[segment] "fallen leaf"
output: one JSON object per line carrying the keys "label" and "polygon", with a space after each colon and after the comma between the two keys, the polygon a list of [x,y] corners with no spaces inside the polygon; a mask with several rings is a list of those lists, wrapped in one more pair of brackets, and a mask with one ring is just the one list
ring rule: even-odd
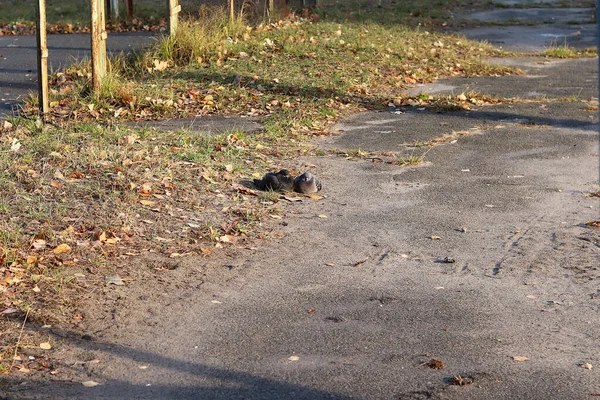
{"label": "fallen leaf", "polygon": [[527,295],[526,297],[530,299],[538,299],[539,297],[540,296],[532,295]]}
{"label": "fallen leaf", "polygon": [[167,69],[168,67],[168,63],[169,62],[156,59],[154,61],[153,59],[154,68],[153,66],[152,71],[163,71]]}
{"label": "fallen leaf", "polygon": [[119,276],[115,275],[113,276],[106,276],[105,278],[105,282],[107,285],[112,284],[119,286],[122,286],[126,284],[124,282]]}
{"label": "fallen leaf", "polygon": [[220,243],[221,242],[228,243],[233,243],[236,241],[236,237],[235,237],[231,235],[224,235],[219,238]]}
{"label": "fallen leaf", "polygon": [[472,377],[461,377],[460,374],[449,379],[448,382],[453,385],[463,386],[466,385],[472,384],[474,380]]}
{"label": "fallen leaf", "polygon": [[12,144],[10,150],[13,152],[18,152],[21,147],[21,143],[15,138],[13,138]]}
{"label": "fallen leaf", "polygon": [[59,188],[63,186],[63,184],[57,181],[53,180],[50,182],[50,186],[54,187],[55,188]]}
{"label": "fallen leaf", "polygon": [[2,311],[0,314],[7,315],[8,315],[19,312],[20,310],[20,309],[12,307],[10,308],[8,308]]}
{"label": "fallen leaf", "polygon": [[71,252],[71,248],[68,244],[64,244],[64,243],[58,246],[53,250],[54,254],[60,254],[67,253]]}
{"label": "fallen leaf", "polygon": [[31,370],[22,365],[21,365],[17,367],[19,371],[19,372],[24,373],[29,373],[30,371]]}
{"label": "fallen leaf", "polygon": [[322,219],[326,219],[328,218],[327,215],[321,214],[317,216]]}
{"label": "fallen leaf", "polygon": [[300,359],[298,356],[291,356],[287,359],[292,362],[297,361]]}
{"label": "fallen leaf", "polygon": [[156,204],[156,202],[154,201],[142,199],[142,200],[139,201],[142,205],[151,206]]}
{"label": "fallen leaf", "polygon": [[100,383],[93,381],[86,381],[82,382],[82,385],[86,387],[94,387],[100,385]]}
{"label": "fallen leaf", "polygon": [[48,342],[42,342],[44,343],[40,343],[39,347],[42,349],[46,350],[50,350],[52,347],[50,343]]}
{"label": "fallen leaf", "polygon": [[33,241],[32,246],[33,248],[37,250],[41,250],[45,248],[46,246],[46,241],[42,239],[37,239]]}
{"label": "fallen leaf", "polygon": [[433,358],[426,362],[421,365],[425,365],[432,369],[439,370],[439,369],[443,369],[445,365],[442,361],[434,358]]}
{"label": "fallen leaf", "polygon": [[41,290],[37,285],[31,290],[37,293],[39,293]]}
{"label": "fallen leaf", "polygon": [[591,363],[587,362],[582,364],[581,363],[581,367],[585,369],[591,370],[593,367]]}
{"label": "fallen leaf", "polygon": [[283,195],[282,194],[281,198],[290,202],[302,202],[303,200],[299,197],[291,197]]}
{"label": "fallen leaf", "polygon": [[432,236],[431,235],[430,239],[435,240],[441,240],[441,237],[439,236],[434,236],[436,235]]}
{"label": "fallen leaf", "polygon": [[241,188],[238,188],[238,192],[249,195],[252,195],[257,196],[257,194],[254,190],[247,188],[243,187],[239,187]]}
{"label": "fallen leaf", "polygon": [[313,194],[306,194],[305,197],[308,197],[312,199],[319,200],[323,199],[324,197],[319,195]]}
{"label": "fallen leaf", "polygon": [[222,304],[222,302],[217,300],[212,300],[211,303],[216,304]]}
{"label": "fallen leaf", "polygon": [[522,356],[514,356],[512,357],[514,361],[528,361],[529,359],[528,357]]}

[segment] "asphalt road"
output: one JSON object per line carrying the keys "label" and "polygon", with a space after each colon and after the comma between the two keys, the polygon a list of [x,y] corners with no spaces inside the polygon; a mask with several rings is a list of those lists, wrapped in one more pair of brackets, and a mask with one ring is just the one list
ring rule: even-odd
{"label": "asphalt road", "polygon": [[[0,117],[12,114],[12,110],[14,106],[28,97],[32,93],[37,96],[37,77],[36,40],[35,36],[2,36],[0,40]],[[71,63],[75,60],[81,60],[90,57],[90,34],[70,34],[68,35],[48,35],[49,65],[50,70],[56,70]],[[152,42],[156,36],[146,33],[117,33],[108,35],[107,48],[112,53],[129,52],[142,47]]]}

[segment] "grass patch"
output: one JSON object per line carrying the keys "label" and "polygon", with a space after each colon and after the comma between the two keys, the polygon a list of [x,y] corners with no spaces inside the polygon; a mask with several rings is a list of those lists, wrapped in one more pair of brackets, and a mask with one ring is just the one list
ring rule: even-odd
{"label": "grass patch", "polygon": [[562,45],[553,45],[549,47],[544,51],[539,56],[563,59],[570,58],[591,57],[595,57],[599,54],[596,48],[578,49],[571,47],[566,43]]}

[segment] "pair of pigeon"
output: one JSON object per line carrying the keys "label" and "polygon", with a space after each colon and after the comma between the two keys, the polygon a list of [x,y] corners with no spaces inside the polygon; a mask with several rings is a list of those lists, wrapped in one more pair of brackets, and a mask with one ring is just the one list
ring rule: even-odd
{"label": "pair of pigeon", "polygon": [[254,179],[254,184],[258,189],[262,190],[285,191],[289,191],[293,190],[299,193],[314,193],[322,189],[322,185],[318,178],[309,172],[306,172],[294,178],[287,169],[282,169],[278,172],[267,172],[262,179]]}

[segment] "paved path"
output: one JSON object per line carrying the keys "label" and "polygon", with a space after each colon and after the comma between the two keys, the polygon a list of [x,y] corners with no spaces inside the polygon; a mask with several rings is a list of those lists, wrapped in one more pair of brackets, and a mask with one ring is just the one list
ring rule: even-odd
{"label": "paved path", "polygon": [[[31,92],[37,95],[37,77],[36,40],[35,36],[2,36],[0,40],[0,117],[10,115],[14,106],[28,97]],[[49,62],[50,70],[55,70],[75,61],[90,57],[90,36],[86,34],[70,34],[68,35],[48,35]],[[114,53],[127,52],[140,48],[154,40],[152,35],[145,33],[122,33],[118,34],[109,34],[107,41],[107,48]]]}
{"label": "paved path", "polygon": [[[599,286],[600,232],[582,224],[598,218],[599,199],[587,195],[598,190],[598,117],[589,97],[597,93],[597,60],[553,61],[541,66],[533,59],[501,60],[521,66],[529,73],[524,77],[486,79],[481,91],[531,99],[534,90],[549,100],[475,108],[469,112],[436,113],[426,109],[393,109],[356,115],[334,127],[340,135],[317,141],[322,148],[375,151],[400,151],[420,157],[424,149],[413,144],[446,136],[446,142],[426,152],[423,165],[408,167],[330,156],[290,161],[297,169],[309,166],[323,179],[326,199],[290,204],[281,223],[270,225],[273,233],[284,232],[283,238],[265,243],[257,249],[230,249],[226,257],[189,261],[165,277],[162,290],[147,294],[142,284],[107,289],[105,303],[94,305],[107,316],[91,326],[85,339],[67,331],[52,331],[70,349],[60,354],[76,381],[93,380],[103,384],[89,389],[77,383],[25,382],[8,393],[10,399],[376,399],[581,399],[600,393],[600,356]],[[463,90],[464,80],[437,82],[445,90]],[[444,369],[433,369],[423,364],[433,358],[443,361]],[[459,376],[474,383],[462,386],[451,384]],[[579,75],[567,84],[561,77]],[[552,101],[570,95],[572,102]]]}

